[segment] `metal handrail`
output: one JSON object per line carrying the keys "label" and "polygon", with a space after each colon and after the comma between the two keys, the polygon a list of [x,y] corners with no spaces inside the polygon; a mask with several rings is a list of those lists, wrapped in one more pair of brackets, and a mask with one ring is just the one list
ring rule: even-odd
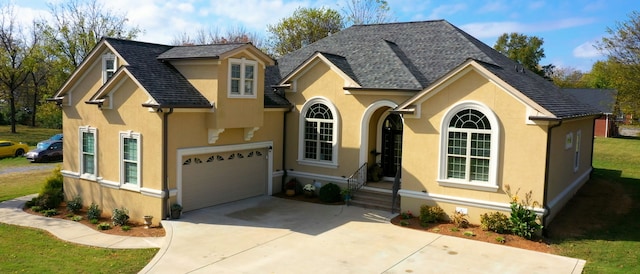
{"label": "metal handrail", "polygon": [[[363,187],[367,180],[367,164],[366,162],[356,170],[352,175],[347,178],[347,187],[349,190],[351,196],[353,196],[359,189]],[[348,206],[348,202],[347,200],[347,204]]]}

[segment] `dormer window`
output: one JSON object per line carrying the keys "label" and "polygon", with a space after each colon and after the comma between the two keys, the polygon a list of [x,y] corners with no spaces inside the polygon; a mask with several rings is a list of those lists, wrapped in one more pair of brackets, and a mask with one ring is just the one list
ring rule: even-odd
{"label": "dormer window", "polygon": [[103,83],[104,83],[110,78],[112,77],[116,70],[117,66],[116,58],[115,55],[111,54],[105,54],[102,59],[102,63]]}
{"label": "dormer window", "polygon": [[229,97],[252,98],[256,98],[257,82],[257,62],[241,58],[243,59],[229,59],[229,72],[228,95]]}

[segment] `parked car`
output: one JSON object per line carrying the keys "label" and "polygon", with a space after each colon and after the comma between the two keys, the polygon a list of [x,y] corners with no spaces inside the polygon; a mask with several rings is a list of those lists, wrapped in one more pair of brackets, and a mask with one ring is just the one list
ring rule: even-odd
{"label": "parked car", "polygon": [[34,162],[38,162],[61,161],[63,158],[63,142],[59,140],[46,140],[38,143],[36,149],[32,150],[25,154],[28,161]]}
{"label": "parked car", "polygon": [[63,134],[61,133],[57,134],[56,134],[49,138],[48,140],[63,140]]}
{"label": "parked car", "polygon": [[29,149],[28,145],[20,142],[15,142],[2,140],[1,142],[0,140],[0,157],[18,157],[23,156],[25,152],[29,150]]}

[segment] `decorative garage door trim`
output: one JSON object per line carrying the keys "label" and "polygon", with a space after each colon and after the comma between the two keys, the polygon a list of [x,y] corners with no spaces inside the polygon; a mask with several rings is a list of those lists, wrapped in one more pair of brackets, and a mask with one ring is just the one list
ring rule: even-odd
{"label": "decorative garage door trim", "polygon": [[218,153],[254,149],[262,149],[266,148],[268,153],[267,158],[267,195],[272,195],[273,173],[273,163],[272,150],[273,142],[269,141],[263,142],[241,144],[209,147],[198,147],[177,149],[176,160],[176,169],[177,173],[176,176],[178,193],[177,194],[177,203],[183,204],[183,162],[184,156],[198,155],[210,153]]}

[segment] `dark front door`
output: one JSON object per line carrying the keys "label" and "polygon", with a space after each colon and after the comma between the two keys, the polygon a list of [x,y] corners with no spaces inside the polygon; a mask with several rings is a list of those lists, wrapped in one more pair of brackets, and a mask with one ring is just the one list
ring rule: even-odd
{"label": "dark front door", "polygon": [[389,114],[383,123],[382,130],[382,148],[381,163],[383,170],[383,177],[395,177],[397,171],[401,164],[402,148],[402,136],[403,126],[401,117],[397,114]]}

